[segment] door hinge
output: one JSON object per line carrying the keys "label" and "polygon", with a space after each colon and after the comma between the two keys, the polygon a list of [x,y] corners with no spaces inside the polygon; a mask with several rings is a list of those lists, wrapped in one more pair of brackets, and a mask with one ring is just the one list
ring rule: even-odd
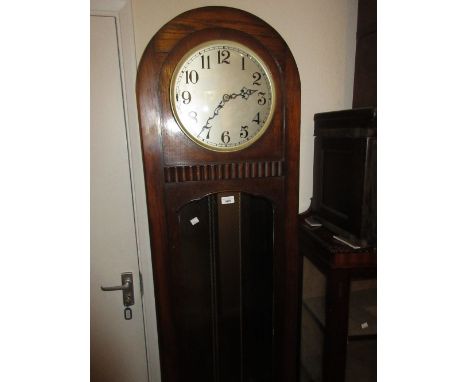
{"label": "door hinge", "polygon": [[144,293],[143,281],[143,278],[141,272],[139,271],[140,287],[140,291],[142,297]]}

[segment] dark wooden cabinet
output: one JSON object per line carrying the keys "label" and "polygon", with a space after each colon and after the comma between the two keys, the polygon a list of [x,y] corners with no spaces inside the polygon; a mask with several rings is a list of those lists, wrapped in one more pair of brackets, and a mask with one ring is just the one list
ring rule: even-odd
{"label": "dark wooden cabinet", "polygon": [[[376,240],[376,153],[377,126],[376,111],[373,107],[315,114],[314,188],[312,201],[308,210],[299,216],[299,245],[301,255],[310,262],[310,269],[315,269],[312,275],[304,274],[302,362],[307,375],[305,381],[344,382],[364,381],[374,382],[376,378],[376,267],[377,263]],[[361,289],[358,294],[352,286],[358,280],[374,280],[374,287]],[[319,289],[308,294],[308,282]],[[343,239],[352,245],[345,244],[337,239]]]}
{"label": "dark wooden cabinet", "polygon": [[[334,233],[324,227],[312,228],[304,220],[309,216],[304,214],[299,216],[299,245],[301,255],[310,262],[313,274],[309,275],[308,266],[304,268],[305,295],[303,302],[302,365],[306,374],[304,381],[345,382],[376,382],[377,302],[376,298],[377,256],[376,249],[372,247],[353,249],[333,238]],[[357,290],[351,285],[359,281],[368,280],[367,284]],[[312,284],[312,292],[308,292],[307,281]]]}
{"label": "dark wooden cabinet", "polygon": [[[140,61],[137,80],[137,93],[147,199],[157,314],[162,382],[204,381],[209,382],[249,381],[254,382],[295,382],[299,374],[300,301],[302,260],[298,253],[297,234],[300,97],[299,74],[293,57],[286,43],[272,27],[257,17],[241,10],[224,7],[203,7],[180,14],[159,30],[149,43]],[[241,150],[220,152],[200,146],[181,129],[171,107],[170,85],[178,64],[196,47],[218,41],[236,42],[256,53],[269,70],[274,88],[275,100],[273,114],[268,128],[258,140]],[[248,84],[235,84],[216,95],[210,108],[216,116],[223,103],[216,103],[244,87],[254,87],[260,73],[252,72]],[[235,63],[212,55],[210,69],[207,60],[191,78],[188,73],[185,81],[202,81],[202,70],[213,70],[218,65]],[[259,123],[260,117],[247,114],[248,121]],[[264,104],[262,97],[253,99],[255,107]],[[243,61],[237,61],[237,70],[244,70]],[[189,94],[180,94],[181,98],[190,103]]]}
{"label": "dark wooden cabinet", "polygon": [[377,123],[376,110],[372,108],[364,108],[315,114],[315,135],[313,199],[308,212],[332,231],[353,242],[362,246],[376,245],[376,218],[377,208],[376,204],[377,138]]}

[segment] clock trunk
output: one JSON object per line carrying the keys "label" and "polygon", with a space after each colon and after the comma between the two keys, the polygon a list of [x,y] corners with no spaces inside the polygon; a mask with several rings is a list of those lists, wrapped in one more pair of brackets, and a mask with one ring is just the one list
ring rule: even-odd
{"label": "clock trunk", "polygon": [[[183,381],[297,381],[299,373],[299,344],[302,261],[297,250],[297,236],[300,87],[298,71],[288,46],[275,30],[256,16],[240,10],[224,7],[205,7],[182,13],[159,30],[149,43],[140,62],[137,81],[137,95],[143,153],[157,313],[162,381],[166,382]],[[269,124],[255,142],[236,151],[213,151],[189,138],[171,108],[171,80],[180,64],[195,47],[218,40],[231,41],[247,48],[259,58],[270,75],[275,98]]]}

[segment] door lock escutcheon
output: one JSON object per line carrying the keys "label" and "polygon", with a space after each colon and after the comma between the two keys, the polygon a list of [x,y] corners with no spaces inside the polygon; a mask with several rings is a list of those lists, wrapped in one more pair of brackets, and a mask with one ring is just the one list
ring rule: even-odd
{"label": "door lock escutcheon", "polygon": [[134,305],[135,301],[134,300],[134,289],[133,276],[131,272],[123,272],[121,276],[122,285],[110,287],[105,287],[101,286],[101,291],[115,291],[122,290],[123,294],[123,302],[124,306],[129,306]]}

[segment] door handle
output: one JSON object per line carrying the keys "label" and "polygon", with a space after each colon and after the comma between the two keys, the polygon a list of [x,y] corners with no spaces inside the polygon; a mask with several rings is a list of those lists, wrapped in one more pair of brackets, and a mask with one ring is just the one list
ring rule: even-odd
{"label": "door handle", "polygon": [[125,272],[121,274],[121,278],[122,284],[118,286],[105,287],[101,286],[101,291],[114,291],[123,290],[123,302],[124,306],[129,306],[134,305],[134,293],[133,280],[133,276],[131,272]]}
{"label": "door handle", "polygon": [[112,291],[121,290],[125,290],[125,291],[131,288],[131,283],[127,280],[123,285],[110,287],[105,287],[101,286],[101,290],[104,291]]}

